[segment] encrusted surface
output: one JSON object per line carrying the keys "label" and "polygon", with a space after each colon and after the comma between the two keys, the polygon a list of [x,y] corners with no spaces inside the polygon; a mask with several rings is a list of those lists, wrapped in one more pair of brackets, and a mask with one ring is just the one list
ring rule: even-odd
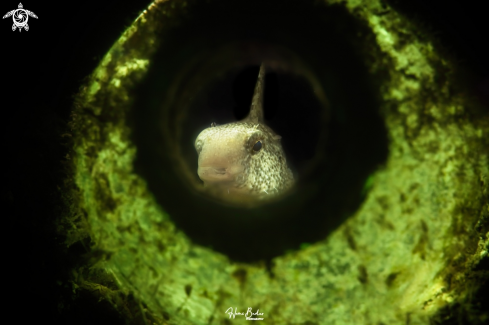
{"label": "encrusted surface", "polygon": [[[386,15],[376,15],[382,8],[379,1],[351,1],[343,2],[356,18],[366,22],[376,36],[382,55],[370,59],[371,71],[389,70],[382,84],[383,105],[381,110],[387,124],[390,141],[388,162],[373,177],[372,187],[363,205],[351,218],[326,239],[307,248],[275,259],[271,276],[264,265],[247,265],[232,263],[224,256],[193,244],[170,220],[166,213],[159,208],[143,180],[131,170],[136,149],[129,139],[130,132],[124,120],[131,105],[131,89],[145,73],[158,42],[155,34],[168,11],[158,9],[161,4],[153,4],[146,13],[139,17],[107,54],[76,101],[77,131],[75,140],[77,179],[93,239],[99,248],[114,252],[104,266],[113,271],[124,290],[130,290],[170,324],[217,324],[230,317],[224,312],[231,306],[244,313],[249,306],[263,313],[264,324],[429,324],[429,318],[444,306],[457,301],[463,292],[464,272],[487,256],[489,235],[487,231],[489,167],[487,152],[489,127],[486,121],[472,119],[471,102],[451,89],[453,66],[438,55],[432,44],[413,32],[414,26],[392,10]],[[172,1],[179,6],[186,6],[184,1]]]}

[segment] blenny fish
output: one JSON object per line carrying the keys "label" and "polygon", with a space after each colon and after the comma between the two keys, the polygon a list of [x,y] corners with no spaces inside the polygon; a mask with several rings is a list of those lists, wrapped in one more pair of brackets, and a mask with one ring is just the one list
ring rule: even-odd
{"label": "blenny fish", "polygon": [[249,115],[244,119],[236,122],[220,125],[213,123],[199,134],[195,141],[195,148],[198,154],[198,176],[204,183],[204,187],[223,198],[263,199],[275,197],[293,186],[294,178],[292,171],[287,165],[287,160],[280,141],[281,137],[265,124],[264,119],[263,106],[265,75],[265,66],[262,62],[259,72],[258,77],[254,91]]}

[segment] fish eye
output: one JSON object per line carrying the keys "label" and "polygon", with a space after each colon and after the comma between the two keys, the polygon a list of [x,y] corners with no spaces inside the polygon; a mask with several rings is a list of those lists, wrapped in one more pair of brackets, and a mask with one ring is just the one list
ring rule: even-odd
{"label": "fish eye", "polygon": [[253,147],[253,151],[257,152],[261,150],[262,146],[262,142],[260,140],[256,142]]}

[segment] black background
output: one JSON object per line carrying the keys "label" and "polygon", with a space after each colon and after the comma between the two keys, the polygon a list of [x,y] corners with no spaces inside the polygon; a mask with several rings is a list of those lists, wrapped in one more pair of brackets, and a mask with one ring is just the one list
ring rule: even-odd
{"label": "black background", "polygon": [[[68,252],[64,249],[50,223],[59,211],[56,207],[58,191],[63,176],[61,164],[68,150],[61,143],[59,134],[66,128],[73,94],[124,30],[147,5],[146,1],[90,1],[71,2],[31,0],[23,3],[25,9],[33,11],[40,19],[29,18],[30,31],[11,31],[12,18],[0,20],[0,59],[1,65],[0,110],[3,164],[0,183],[2,208],[2,235],[2,299],[8,302],[2,317],[13,323],[42,322],[70,324],[109,324],[117,322],[94,304],[82,304],[59,317],[58,305],[67,289],[63,287],[69,265]],[[391,4],[412,18],[421,22],[437,35],[438,39],[459,62],[472,70],[476,76],[469,87],[489,105],[489,14],[483,1],[393,0]],[[2,16],[19,5],[17,1],[1,1],[0,12]]]}

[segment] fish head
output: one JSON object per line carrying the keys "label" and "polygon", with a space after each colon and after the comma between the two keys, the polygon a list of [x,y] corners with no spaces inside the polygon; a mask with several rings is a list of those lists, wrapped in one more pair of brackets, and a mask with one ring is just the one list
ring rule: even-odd
{"label": "fish head", "polygon": [[195,148],[199,156],[198,161],[198,175],[205,185],[221,189],[229,193],[233,192],[246,193],[247,189],[252,185],[253,171],[250,169],[257,166],[256,162],[266,155],[270,140],[277,141],[278,137],[272,139],[268,133],[257,125],[252,125],[248,123],[240,123],[238,122],[207,128],[200,133],[195,142]]}

